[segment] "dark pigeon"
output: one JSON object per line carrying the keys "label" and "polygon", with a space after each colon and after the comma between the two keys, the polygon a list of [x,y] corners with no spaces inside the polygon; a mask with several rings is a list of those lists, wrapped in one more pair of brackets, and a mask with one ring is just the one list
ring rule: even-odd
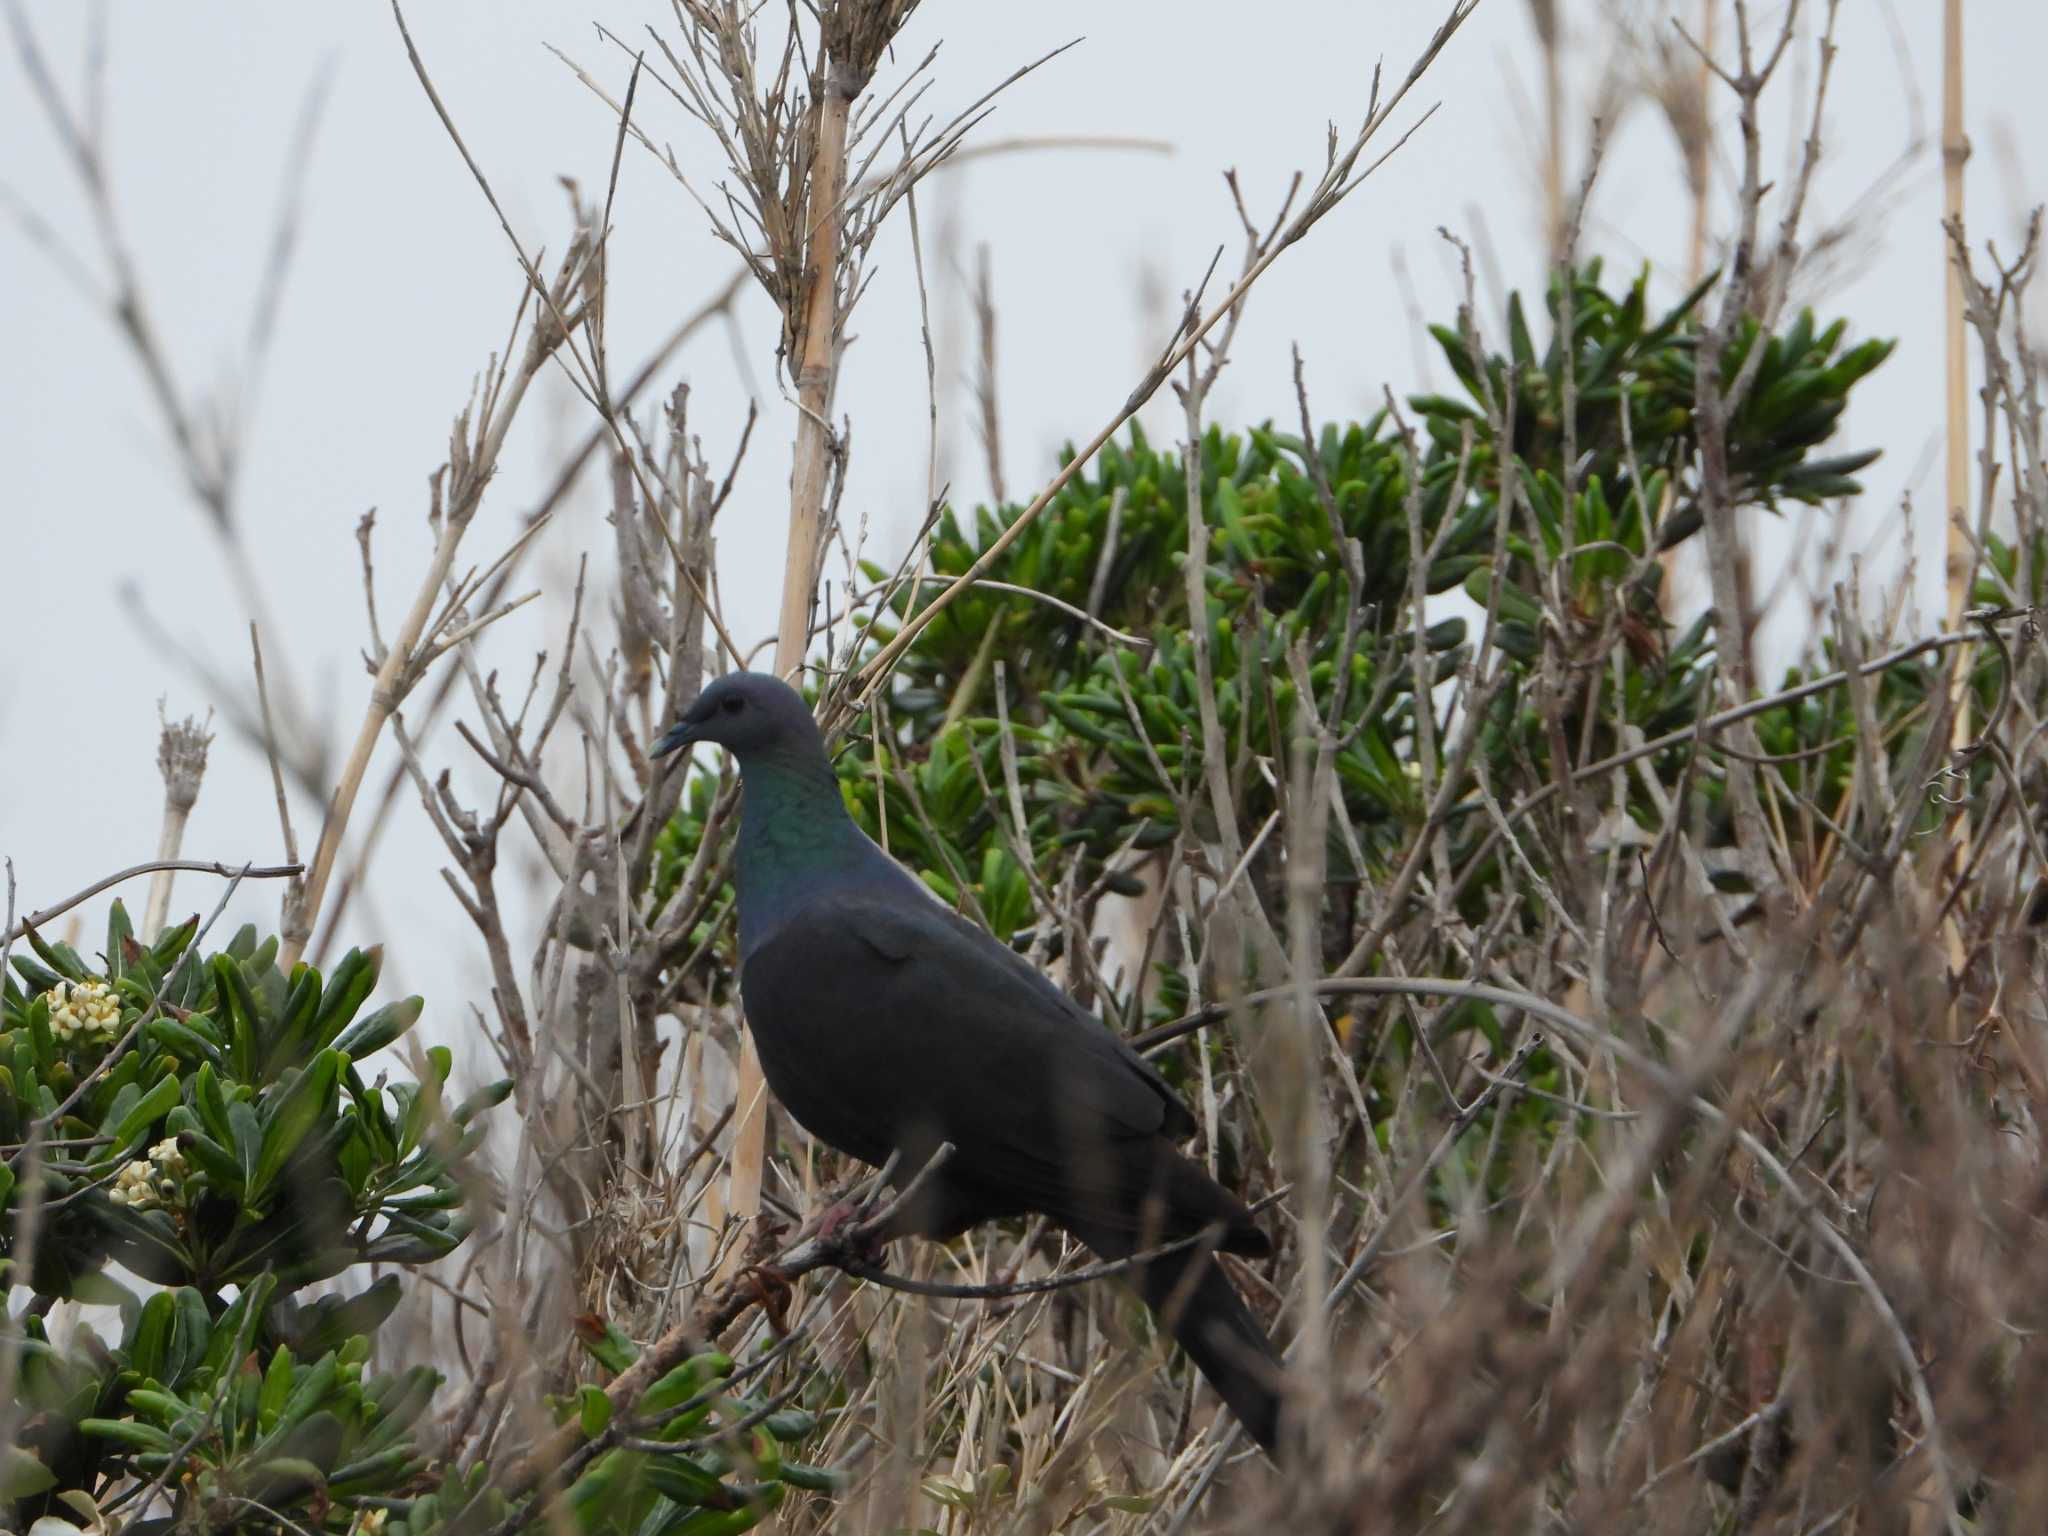
{"label": "dark pigeon", "polygon": [[898,1154],[897,1179],[908,1183],[943,1141],[956,1150],[905,1211],[901,1232],[947,1240],[979,1222],[1039,1212],[1112,1261],[1206,1232],[1206,1239],[1130,1271],[1136,1289],[1259,1443],[1271,1452],[1277,1440],[1281,1362],[1214,1257],[1213,1250],[1264,1257],[1273,1247],[1244,1206],[1175,1148],[1196,1126],[1181,1099],[1143,1059],[1005,945],[944,907],[860,830],[848,814],[816,723],[800,695],[773,676],[740,672],[713,682],[655,749],[661,755],[693,742],[721,744],[737,757],[745,786],[736,864],[743,998],[766,1078],[780,1102],[814,1137],[876,1166]]}

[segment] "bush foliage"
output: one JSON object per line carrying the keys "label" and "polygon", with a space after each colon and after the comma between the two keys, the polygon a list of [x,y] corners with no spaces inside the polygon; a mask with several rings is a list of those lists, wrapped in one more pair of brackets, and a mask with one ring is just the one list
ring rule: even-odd
{"label": "bush foliage", "polygon": [[[1277,928],[1287,917],[1282,839],[1252,838],[1236,871],[1213,865],[1220,813],[1248,830],[1280,823],[1316,733],[1334,741],[1317,961],[1336,972],[1379,921],[1375,901],[1435,841],[1426,956],[1482,932],[1536,966],[1585,896],[1591,818],[1606,858],[1685,826],[1709,855],[1730,843],[1725,753],[1699,731],[1727,636],[1711,612],[1679,629],[1667,617],[1662,558],[1702,527],[1696,400],[1699,291],[1653,314],[1647,272],[1611,292],[1597,263],[1548,293],[1549,339],[1539,351],[1519,297],[1508,304],[1505,354],[1485,352],[1469,316],[1433,330],[1464,395],[1417,395],[1358,424],[1205,432],[1195,464],[1133,432],[1076,475],[1037,524],[915,639],[882,700],[840,743],[841,787],[857,818],[939,894],[1020,947],[1068,963],[1068,982],[1118,1030],[1132,1034],[1180,1019],[1220,962],[1214,945],[1156,927],[1135,965],[1094,943],[1105,900],[1155,895],[1180,858],[1211,888],[1242,877]],[[419,998],[372,1007],[378,952],[350,953],[324,978],[247,931],[202,957],[196,919],[142,945],[117,904],[97,962],[34,933],[7,981],[0,1036],[0,1259],[35,1298],[21,1322],[23,1435],[0,1473],[14,1518],[104,1523],[162,1493],[179,1529],[492,1532],[548,1521],[624,1536],[748,1530],[796,1490],[827,1525],[843,1476],[793,1459],[798,1445],[846,1446],[851,1382],[820,1363],[778,1397],[768,1352],[745,1367],[710,1346],[661,1375],[625,1409],[602,1386],[635,1369],[647,1345],[601,1315],[578,1319],[585,1363],[553,1380],[546,1413],[582,1439],[552,1503],[544,1488],[452,1454],[454,1403],[431,1363],[387,1369],[377,1340],[420,1270],[453,1254],[499,1196],[473,1156],[507,1081],[450,1104],[448,1050],[418,1052],[426,1081],[365,1079],[360,1064],[417,1024]],[[1851,492],[1873,451],[1826,452],[1850,394],[1890,350],[1802,313],[1777,334],[1741,327],[1720,366],[1729,381],[1760,348],[1754,381],[1729,418],[1727,461],[1743,506],[1798,519]],[[1891,777],[1926,759],[1941,682],[1933,660],[1889,667],[1868,692],[1817,688],[1756,708],[1757,738],[1811,811],[1781,824],[1782,854],[1816,887],[1837,857],[1873,747]],[[1403,1135],[1431,1047],[1468,1031],[1480,1058],[1504,1065],[1526,1020],[1485,1001],[1448,1005],[1424,1034],[1415,1013],[1329,997],[1323,1020],[1354,1066],[1371,1142],[1340,1142],[1333,1187],[1356,1194]],[[1453,1224],[1469,1179],[1505,1199],[1511,1175],[1579,1136],[1583,1072],[1541,1044],[1517,1058],[1531,1093],[1460,1122],[1465,1142],[1429,1185],[1429,1219]],[[729,770],[695,774],[655,848],[652,906],[693,901],[678,989],[717,1005],[735,994],[730,887],[717,877],[684,891],[735,791]],[[927,588],[870,563],[850,662],[871,657],[913,613]],[[942,512],[921,555],[930,576],[967,572],[1018,512]],[[1236,1113],[1217,1132],[1238,1183],[1278,1183],[1281,1133]],[[971,1525],[1017,1496],[1008,1462],[924,1490]],[[53,1342],[44,1317],[59,1298],[115,1308],[119,1338],[84,1324]],[[2043,567],[1994,542],[1983,597],[1995,602]],[[1665,1303],[1707,1280],[1706,1240],[1659,1279]],[[1572,805],[1576,784],[1626,753],[1641,767],[1603,780],[1606,808]],[[1972,677],[1978,709],[1996,710],[2007,681],[1992,654]],[[1639,1020],[1658,1055],[1684,1030],[1668,1008]],[[1471,772],[1446,774],[1442,754],[1472,719]],[[1088,1510],[1143,1513],[1149,1498],[1104,1490]],[[1188,572],[1191,495],[1206,535],[1202,568]],[[1711,886],[1744,889],[1736,860],[1702,866]],[[1161,1062],[1199,1092],[1187,1052]],[[1203,1068],[1235,1069],[1221,1038]],[[1367,1212],[1346,1193],[1339,1222]]]}
{"label": "bush foliage", "polygon": [[[1359,919],[1354,887],[1385,880],[1430,814],[1419,783],[1421,696],[1435,743],[1448,735],[1443,690],[1484,644],[1514,659],[1479,746],[1494,785],[1544,785],[1553,744],[1531,692],[1546,642],[1575,671],[1616,669],[1567,714],[1568,740],[1591,759],[1689,725],[1704,712],[1716,657],[1712,614],[1675,629],[1662,607],[1660,556],[1700,529],[1694,386],[1697,308],[1712,279],[1662,315],[1650,309],[1648,270],[1611,293],[1596,261],[1572,285],[1577,425],[1567,467],[1561,283],[1548,292],[1551,341],[1538,353],[1518,294],[1507,305],[1508,355],[1486,354],[1466,328],[1431,328],[1467,396],[1411,396],[1413,425],[1386,409],[1362,424],[1323,426],[1313,444],[1270,423],[1238,435],[1207,432],[1195,481],[1210,542],[1202,583],[1216,714],[1233,767],[1262,760],[1272,774],[1233,774],[1240,821],[1257,828],[1279,805],[1307,678],[1314,712],[1342,735],[1336,765],[1348,831],[1331,833],[1332,959]],[[967,592],[922,631],[898,667],[885,710],[853,732],[837,761],[853,814],[940,893],[1002,935],[1023,936],[1070,863],[1082,890],[1133,894],[1119,857],[1203,835],[1201,695],[1188,629],[1186,465],[1135,429],[1068,484],[1038,524],[986,573],[989,581],[1058,598],[1057,606],[990,585]],[[1795,518],[1849,493],[1878,450],[1821,455],[1855,386],[1890,354],[1889,341],[1846,344],[1847,324],[1802,313],[1779,335],[1744,326],[1722,366],[1731,381],[1754,346],[1765,350],[1754,385],[1731,421],[1728,456],[1745,504]],[[1445,807],[1464,911],[1477,920],[1505,872],[1477,791]],[[929,542],[929,569],[940,578],[965,573],[1016,514],[979,508],[968,519],[946,509]],[[1847,704],[1839,694],[1765,716],[1774,751],[1800,752],[1839,737]],[[720,786],[700,778],[664,842],[656,894],[672,886],[693,855]],[[860,621],[865,656],[887,642],[918,601],[913,586],[867,563],[879,599]],[[1104,1002],[1128,1027],[1183,1000],[1170,973]],[[1904,719],[1925,699],[1930,670],[1887,673],[1884,719]],[[1459,592],[1475,612],[1416,625],[1417,599]],[[1841,742],[1826,760],[1824,804],[1839,800],[1854,754]],[[1508,508],[1489,410],[1513,424]],[[1693,747],[1681,742],[1654,760],[1662,784],[1678,785]],[[1020,838],[1005,795],[1005,750],[1013,757],[1028,835]],[[1544,631],[1545,585],[1554,571],[1570,628]],[[1646,826],[1662,819],[1643,789],[1630,808]],[[1690,782],[1711,809],[1719,786],[1702,776]],[[1007,693],[1000,713],[992,701],[998,658]],[[1356,591],[1344,546],[1358,554]]]}
{"label": "bush foliage", "polygon": [[[281,973],[275,943],[245,928],[219,953],[199,955],[197,917],[144,946],[116,902],[98,963],[31,931],[31,953],[14,955],[0,1017],[0,1275],[30,1291],[16,1384],[21,1427],[0,1468],[0,1502],[24,1527],[41,1517],[97,1529],[132,1516],[143,1493],[167,1492],[174,1513],[130,1528],[218,1532],[365,1529],[401,1536],[493,1529],[520,1514],[521,1498],[446,1463],[434,1417],[451,1409],[433,1364],[381,1369],[377,1336],[423,1268],[454,1253],[493,1194],[470,1161],[509,1080],[449,1103],[450,1049],[428,1047],[426,1082],[365,1078],[357,1063],[402,1039],[422,1014],[418,997],[364,1011],[378,983],[379,953],[352,951],[325,978],[304,963]],[[580,1531],[630,1533],[746,1529],[791,1486],[829,1486],[828,1478],[781,1455],[813,1425],[801,1408],[763,1415],[761,1399],[722,1385],[734,1362],[708,1352],[659,1378],[639,1404],[649,1439],[677,1443],[673,1454],[609,1450],[569,1484],[566,1497]],[[113,1308],[117,1337],[84,1322],[58,1343],[44,1321],[58,1299]],[[566,1382],[553,1411],[596,1435],[607,1426],[603,1392]],[[598,1375],[627,1370],[639,1348],[600,1324],[584,1340]],[[735,1450],[699,1443],[742,1418],[760,1421]]]}

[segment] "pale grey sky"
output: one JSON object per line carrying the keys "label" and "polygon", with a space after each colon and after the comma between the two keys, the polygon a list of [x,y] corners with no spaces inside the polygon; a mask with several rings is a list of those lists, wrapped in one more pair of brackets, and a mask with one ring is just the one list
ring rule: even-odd
{"label": "pale grey sky", "polygon": [[[388,6],[171,5],[126,1],[108,8],[105,113],[117,201],[166,350],[187,386],[233,377],[301,97],[325,68],[332,93],[307,178],[302,239],[250,425],[241,501],[278,630],[265,645],[348,737],[366,700],[356,520],[379,508],[381,596],[396,605],[421,567],[425,486],[474,377],[505,336],[521,284],[504,238],[415,83]],[[1397,80],[1445,8],[1436,0],[1074,3],[995,8],[927,0],[899,48],[897,70],[942,40],[929,103],[942,118],[1055,44],[1085,40],[1007,93],[980,138],[1103,134],[1169,140],[1172,154],[1048,151],[980,160],[931,181],[920,201],[944,371],[967,367],[961,285],[940,259],[948,234],[965,268],[988,243],[1001,312],[1000,371],[1010,493],[1029,493],[1060,442],[1090,436],[1126,394],[1171,301],[1237,233],[1219,173],[1236,166],[1255,210],[1270,210],[1294,168],[1317,169],[1329,120],[1351,130],[1377,60]],[[227,675],[247,676],[247,620],[133,363],[104,321],[9,219],[0,223],[0,545],[9,641],[0,655],[0,852],[13,857],[27,909],[153,852],[160,815],[156,707],[203,713],[205,688],[136,629],[122,592],[130,583],[160,625]],[[1396,254],[1427,317],[1445,318],[1457,296],[1439,226],[1489,241],[1508,284],[1540,285],[1531,31],[1521,0],[1488,0],[1417,90],[1397,129],[1442,103],[1411,143],[1260,286],[1212,414],[1226,424],[1292,414],[1288,347],[1301,344],[1320,415],[1362,415],[1380,396],[1445,382],[1406,312]],[[1937,0],[1848,0],[1813,218],[1831,221],[1884,181],[1864,261],[1813,299],[1824,313],[1902,340],[1897,356],[1860,392],[1841,444],[1885,446],[1860,526],[1895,528],[1901,491],[1917,487],[1923,551],[1937,541],[1941,249],[1936,155],[1893,169],[1913,130],[1939,126]],[[552,43],[620,89],[629,63],[591,24],[634,38],[673,24],[665,4],[415,0],[407,18],[441,93],[528,248],[565,240],[564,175],[602,184],[615,122],[546,47]],[[769,391],[751,458],[720,532],[727,617],[744,643],[774,625],[792,409],[773,388],[773,313],[750,294],[734,331],[706,330],[665,376],[694,384],[693,418],[715,463],[728,456],[752,383]],[[924,500],[927,408],[908,241],[901,217],[880,244],[838,397],[854,421],[846,515],[893,551]],[[2037,95],[2048,9],[2030,0],[1969,0],[1970,225],[2008,247],[2048,165]],[[644,155],[627,155],[616,204],[611,350],[626,367],[733,268],[681,187]],[[476,968],[467,925],[436,874],[441,852],[415,805],[405,805],[347,935],[387,942],[392,982],[428,993],[431,1019],[451,1031]],[[1583,244],[1622,268],[1653,258],[1664,294],[1675,290],[1689,230],[1668,130],[1640,103],[1620,122]],[[10,49],[0,61],[0,184],[97,263],[88,212]],[[263,760],[224,730],[185,843],[191,857],[267,860],[280,851]],[[520,423],[470,542],[478,557],[500,548],[586,415],[553,383]],[[557,639],[575,553],[609,542],[594,475],[554,527],[535,575],[549,596],[495,635],[487,652],[511,673]],[[76,0],[28,0],[23,9],[75,101],[87,29]],[[719,179],[706,134],[645,87],[638,116],[704,187]],[[963,395],[947,389],[943,472],[967,505],[987,493]],[[1581,103],[1610,47],[1605,5],[1562,0]],[[1810,41],[1770,122],[1769,165],[1783,168],[1812,73]],[[274,925],[276,891],[248,889],[232,915]],[[217,883],[185,876],[174,911],[212,905]],[[450,737],[427,754],[479,783]],[[318,806],[297,804],[301,840],[317,835]],[[104,899],[84,908],[90,943],[104,922]],[[1888,536],[1873,561],[1895,570],[1899,543]],[[1174,418],[1154,406],[1147,425],[1170,437]],[[1589,134],[1575,109],[1575,164]]]}

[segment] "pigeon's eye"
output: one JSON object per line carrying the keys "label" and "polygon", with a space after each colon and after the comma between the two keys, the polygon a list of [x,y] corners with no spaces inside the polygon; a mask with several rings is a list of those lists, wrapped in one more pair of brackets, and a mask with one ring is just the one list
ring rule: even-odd
{"label": "pigeon's eye", "polygon": [[736,696],[729,696],[722,700],[720,706],[726,714],[735,714],[741,712],[744,707],[744,701]]}

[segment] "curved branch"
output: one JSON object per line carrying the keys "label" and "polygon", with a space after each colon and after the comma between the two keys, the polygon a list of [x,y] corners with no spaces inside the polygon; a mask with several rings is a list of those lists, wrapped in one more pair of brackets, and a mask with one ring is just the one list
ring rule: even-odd
{"label": "curved branch", "polygon": [[[1030,1280],[983,1284],[958,1284],[919,1280],[887,1272],[851,1255],[832,1261],[837,1268],[883,1288],[908,1294],[937,1299],[998,1300],[1045,1294],[1115,1277],[1158,1259],[1202,1244],[1216,1245],[1225,1231],[1222,1222],[1210,1223],[1195,1233],[1117,1260],[1101,1262],[1075,1271]],[[1257,1215],[1279,1203],[1293,1188],[1285,1185],[1249,1207],[1249,1214]]]}
{"label": "curved branch", "polygon": [[300,874],[304,867],[296,862],[273,866],[235,866],[216,861],[186,860],[157,860],[134,865],[100,879],[47,908],[29,915],[6,929],[0,941],[8,943],[28,932],[44,925],[71,908],[126,880],[158,871],[176,871],[206,873],[233,880],[245,879],[286,878]]}

